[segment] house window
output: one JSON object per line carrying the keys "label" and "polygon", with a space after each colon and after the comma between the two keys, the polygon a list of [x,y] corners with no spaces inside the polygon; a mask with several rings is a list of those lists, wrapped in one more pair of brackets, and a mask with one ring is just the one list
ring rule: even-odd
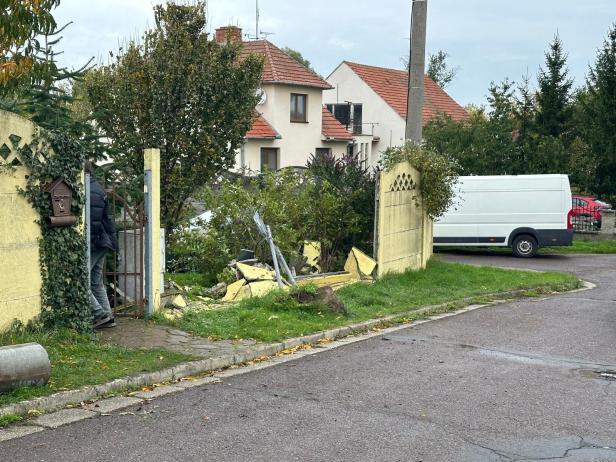
{"label": "house window", "polygon": [[353,134],[362,134],[362,117],[363,109],[362,104],[355,103],[353,106],[353,115],[352,120],[353,130]]}
{"label": "house window", "polygon": [[261,148],[261,165],[260,170],[263,171],[267,169],[271,171],[276,171],[279,167],[279,161],[278,148]]}
{"label": "house window", "polygon": [[366,169],[368,165],[368,143],[360,143],[358,146],[358,158],[360,165],[361,169]]}
{"label": "house window", "polygon": [[330,156],[332,151],[331,148],[315,148],[315,158],[327,157]]}
{"label": "house window", "polygon": [[345,102],[347,103],[331,104],[326,105],[328,109],[341,124],[345,126],[346,129],[352,128],[353,134],[362,134],[362,125],[363,107],[361,103],[355,103]]}
{"label": "house window", "polygon": [[307,95],[303,94],[299,94],[291,93],[290,98],[290,122],[307,122]]}

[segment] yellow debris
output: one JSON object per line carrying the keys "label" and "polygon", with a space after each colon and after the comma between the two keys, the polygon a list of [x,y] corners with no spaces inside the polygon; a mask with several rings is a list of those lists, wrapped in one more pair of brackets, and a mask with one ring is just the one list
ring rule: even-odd
{"label": "yellow debris", "polygon": [[241,279],[229,285],[228,285],[226,294],[222,299],[222,301],[231,301],[235,300],[238,294],[242,288],[246,283],[246,279]]}
{"label": "yellow debris", "polygon": [[374,270],[375,270],[377,264],[375,260],[374,260],[357,248],[353,247],[350,252],[344,268],[345,270],[354,275],[359,279],[372,279]]}
{"label": "yellow debris", "polygon": [[262,281],[258,281],[249,283],[250,290],[253,297],[260,297],[265,295],[271,291],[277,289],[278,287],[277,283],[272,280],[266,280]]}
{"label": "yellow debris", "polygon": [[242,286],[234,299],[234,301],[239,301],[247,298],[251,298],[253,294],[251,290],[250,285],[246,285]]}
{"label": "yellow debris", "polygon": [[321,243],[318,241],[304,241],[303,255],[306,259],[309,266],[316,268],[318,272],[322,272],[319,264],[321,252]]}
{"label": "yellow debris", "polygon": [[308,277],[297,281],[297,284],[300,285],[313,284],[319,287],[324,286],[336,284],[345,283],[353,281],[357,281],[357,277],[356,277],[349,273],[341,273],[337,274],[327,274],[322,276],[312,277]]}
{"label": "yellow debris", "polygon": [[247,281],[274,280],[275,278],[274,272],[266,269],[252,266],[237,262],[237,268],[241,273]]}

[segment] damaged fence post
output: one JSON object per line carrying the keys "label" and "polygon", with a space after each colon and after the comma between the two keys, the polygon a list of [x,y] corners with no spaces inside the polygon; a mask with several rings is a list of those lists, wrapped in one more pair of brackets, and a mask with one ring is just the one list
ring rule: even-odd
{"label": "damaged fence post", "polygon": [[285,260],[283,255],[278,246],[275,246],[276,252],[278,256],[279,260],[288,276],[291,285],[295,285],[296,283],[295,278],[293,273],[287,264],[286,260]]}
{"label": "damaged fence post", "polygon": [[266,238],[269,244],[272,257],[273,261],[276,278],[279,288],[284,288],[284,285],[282,281],[279,267],[278,262],[276,249],[273,240],[270,227],[266,225],[266,232],[267,230]]}

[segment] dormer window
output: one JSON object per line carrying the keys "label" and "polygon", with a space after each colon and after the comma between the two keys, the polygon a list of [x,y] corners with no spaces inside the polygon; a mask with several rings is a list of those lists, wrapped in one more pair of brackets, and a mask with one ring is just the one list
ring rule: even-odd
{"label": "dormer window", "polygon": [[290,122],[296,122],[303,123],[307,122],[307,94],[301,94],[291,93],[290,98]]}

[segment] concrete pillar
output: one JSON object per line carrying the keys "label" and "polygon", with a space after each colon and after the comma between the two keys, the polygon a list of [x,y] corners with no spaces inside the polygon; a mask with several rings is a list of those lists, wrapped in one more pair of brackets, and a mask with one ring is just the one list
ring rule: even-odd
{"label": "concrete pillar", "polygon": [[36,343],[25,344],[0,347],[0,393],[3,392],[26,386],[38,386],[45,385],[50,377],[51,365],[46,350],[40,345]]}
{"label": "concrete pillar", "polygon": [[144,149],[144,158],[145,186],[144,184],[146,221],[145,228],[145,269],[146,317],[150,316],[160,309],[161,303],[161,287],[160,283],[161,267],[161,255],[160,216],[160,149]]}

